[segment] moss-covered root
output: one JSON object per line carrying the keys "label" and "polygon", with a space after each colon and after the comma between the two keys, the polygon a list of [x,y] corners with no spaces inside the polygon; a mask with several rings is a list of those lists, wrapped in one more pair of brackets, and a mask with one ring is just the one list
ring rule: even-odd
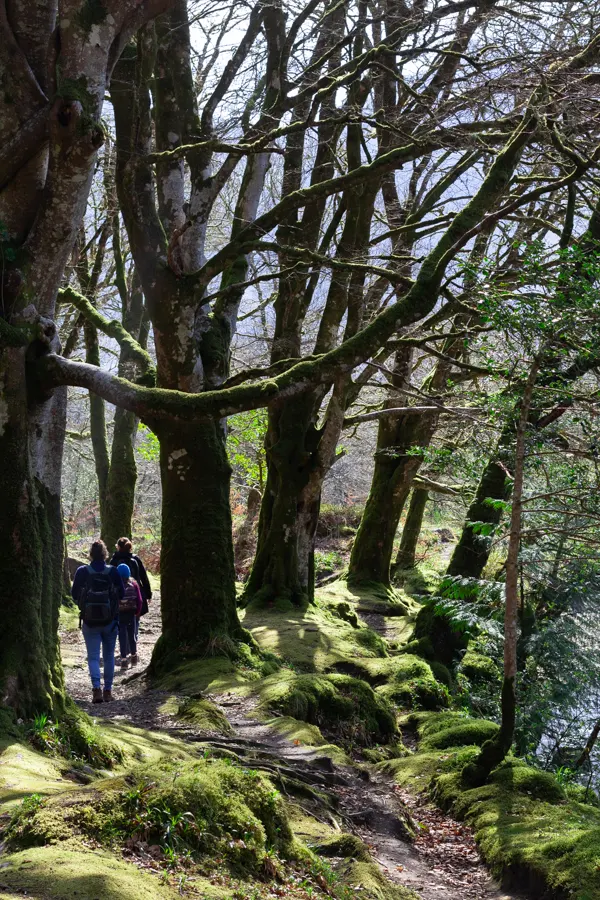
{"label": "moss-covered root", "polygon": [[516,710],[516,702],[514,678],[505,678],[503,682],[502,697],[502,725],[492,737],[484,743],[478,756],[463,769],[462,777],[464,784],[470,787],[478,787],[484,784],[494,770],[505,758],[511,749],[514,733]]}
{"label": "moss-covered root", "polygon": [[345,883],[357,889],[357,897],[364,897],[370,900],[418,900],[417,895],[412,891],[402,886],[393,884],[385,878],[376,863],[356,860],[345,863],[338,872]]}

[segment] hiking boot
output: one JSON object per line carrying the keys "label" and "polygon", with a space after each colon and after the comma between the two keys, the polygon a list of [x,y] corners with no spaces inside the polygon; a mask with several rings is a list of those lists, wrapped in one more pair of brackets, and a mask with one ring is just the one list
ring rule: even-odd
{"label": "hiking boot", "polygon": [[125,670],[130,667],[129,666],[129,659],[127,658],[123,658],[120,664],[121,670]]}
{"label": "hiking boot", "polygon": [[97,703],[101,703],[104,701],[102,689],[98,688],[93,688],[92,697],[92,703],[96,704]]}
{"label": "hiking boot", "polygon": [[131,655],[130,660],[131,665],[137,665],[139,658],[137,653]]}
{"label": "hiking boot", "polygon": [[103,702],[110,702],[114,700],[111,690],[104,689],[103,694]]}

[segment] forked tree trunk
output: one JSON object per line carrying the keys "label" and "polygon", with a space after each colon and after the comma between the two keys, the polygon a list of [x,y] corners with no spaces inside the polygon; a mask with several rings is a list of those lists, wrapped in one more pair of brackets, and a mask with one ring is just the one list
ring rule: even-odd
{"label": "forked tree trunk", "polygon": [[394,455],[391,447],[388,453],[381,449],[376,455],[373,476],[369,495],[352,550],[348,576],[349,581],[356,583],[378,582],[387,586],[390,582],[390,566],[398,523],[412,484],[412,480],[422,462],[420,457],[401,454]]}
{"label": "forked tree trunk", "polygon": [[414,568],[416,560],[416,549],[422,528],[424,514],[429,495],[427,489],[414,488],[411,497],[406,519],[401,536],[401,541],[395,564],[398,569],[407,569]]}
{"label": "forked tree trunk", "polygon": [[233,640],[243,637],[237,614],[231,520],[229,502],[230,471],[219,421],[189,426],[173,424],[153,427],[160,441],[160,464],[163,495],[161,565],[163,633],[153,655],[152,666],[156,669],[172,666],[187,656],[232,652]]}

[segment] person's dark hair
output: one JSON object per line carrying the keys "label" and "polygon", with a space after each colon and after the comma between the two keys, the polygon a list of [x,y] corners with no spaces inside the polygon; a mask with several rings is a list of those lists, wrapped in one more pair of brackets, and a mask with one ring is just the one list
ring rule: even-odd
{"label": "person's dark hair", "polygon": [[126,537],[122,537],[118,539],[116,547],[118,551],[126,553],[132,553],[132,543],[130,539]]}
{"label": "person's dark hair", "polygon": [[90,559],[93,561],[105,561],[108,556],[108,552],[107,548],[105,544],[102,540],[97,540],[92,543],[90,550]]}

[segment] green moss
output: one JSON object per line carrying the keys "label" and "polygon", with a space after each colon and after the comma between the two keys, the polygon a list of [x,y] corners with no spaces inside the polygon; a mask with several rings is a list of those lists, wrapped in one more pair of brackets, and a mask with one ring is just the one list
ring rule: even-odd
{"label": "green moss", "polygon": [[359,861],[370,862],[371,858],[368,848],[360,838],[351,834],[343,833],[331,836],[321,841],[317,844],[311,845],[311,849],[320,856],[345,858]]}
{"label": "green moss", "polygon": [[241,669],[230,659],[223,657],[213,657],[185,661],[177,667],[153,680],[154,685],[168,691],[176,691],[191,694],[203,692],[210,692],[219,693],[247,687],[250,681],[257,680],[260,676],[257,671],[245,671]]}
{"label": "green moss", "polygon": [[499,728],[497,724],[484,720],[470,720],[448,727],[426,737],[422,741],[420,746],[424,749],[443,749],[454,747],[474,745],[481,746],[486,740],[494,738],[498,732]]}
{"label": "green moss", "polygon": [[411,753],[402,742],[394,742],[390,744],[378,746],[371,748],[366,748],[362,751],[365,759],[369,762],[374,763],[378,763],[393,759],[402,758],[407,756]]}
{"label": "green moss", "polygon": [[382,741],[398,732],[394,717],[386,702],[376,695],[371,687],[361,680],[345,675],[290,675],[284,682],[278,675],[263,692],[263,702],[273,709],[293,717],[334,731],[342,740],[368,744],[374,741]]}
{"label": "green moss", "polygon": [[230,759],[207,759],[192,761],[164,760],[135,774],[125,786],[121,780],[106,781],[101,789],[84,788],[36,803],[28,802],[24,811],[15,815],[7,834],[7,844],[11,849],[69,842],[70,846],[93,838],[107,843],[122,842],[141,832],[149,843],[188,849],[200,857],[223,857],[232,871],[254,872],[260,869],[266,847],[271,847],[286,855],[292,848],[292,834],[279,793],[270,781],[257,771],[236,766]]}
{"label": "green moss", "polygon": [[435,656],[435,652],[431,640],[427,637],[423,637],[417,640],[415,638],[404,645],[403,652],[420,656],[428,660],[433,660]]}
{"label": "green moss", "polygon": [[347,602],[353,608],[360,607],[361,611],[370,612],[392,617],[396,616],[403,617],[417,611],[418,607],[404,592],[377,582],[354,584],[339,580],[319,589],[315,594],[323,604],[331,605],[341,602]]}
{"label": "green moss", "polygon": [[4,858],[0,879],[0,887],[48,900],[80,900],[85,897],[106,900],[121,900],[126,897],[130,900],[168,900],[179,896],[178,892],[160,884],[158,880],[137,868],[101,851],[85,852],[55,847],[45,847],[26,850]]}
{"label": "green moss", "polygon": [[377,693],[388,701],[404,709],[417,709],[438,710],[448,707],[450,703],[450,697],[447,687],[439,683],[430,674],[430,677],[416,677],[400,682],[392,682],[376,689]]}
{"label": "green moss", "polygon": [[357,628],[349,622],[338,617],[337,604],[341,601],[349,603],[351,609],[356,608],[345,596],[333,595],[331,602],[324,601],[320,592],[314,604],[297,607],[261,609],[253,605],[242,611],[243,623],[263,651],[267,651],[286,661],[299,670],[307,672],[324,672],[339,662],[346,660],[381,657],[386,654],[385,644],[378,635],[364,627]]}
{"label": "green moss", "polygon": [[501,675],[500,669],[495,661],[489,657],[484,655],[469,647],[461,661],[459,671],[474,683],[487,682],[492,681],[499,682]]}
{"label": "green moss", "polygon": [[552,774],[527,766],[519,760],[508,760],[492,773],[490,780],[492,784],[497,784],[504,789],[512,791],[517,791],[550,803],[565,801],[565,790],[556,780]]}
{"label": "green moss", "polygon": [[577,900],[592,900],[600,895],[600,808],[571,799],[551,774],[532,768],[519,759],[509,758],[493,772],[488,783],[479,788],[465,789],[461,771],[479,752],[478,746],[451,746],[452,742],[471,740],[479,742],[487,737],[494,724],[450,712],[436,713],[419,712],[410,714],[400,721],[401,727],[415,727],[421,738],[420,749],[410,756],[381,763],[378,768],[390,775],[400,784],[420,791],[426,789],[435,800],[459,819],[465,819],[472,825],[481,852],[496,876],[507,886],[528,884],[539,896],[567,897]]}
{"label": "green moss", "polygon": [[404,887],[392,884],[384,877],[376,863],[361,861],[354,861],[345,864],[338,870],[343,881],[360,891],[360,896],[374,900],[417,900],[416,895],[410,890]]}
{"label": "green moss", "polygon": [[123,761],[124,754],[120,746],[111,741],[86,713],[81,710],[73,703],[69,702],[65,712],[60,720],[60,728],[66,739],[69,753],[86,760],[93,766],[99,768],[111,768]]}
{"label": "green moss", "polygon": [[64,778],[64,774],[69,768],[69,764],[63,759],[50,757],[35,750],[27,744],[13,737],[5,736],[0,738],[0,804],[4,812],[21,801],[24,796],[35,794],[46,796],[58,793],[69,783]]}
{"label": "green moss", "polygon": [[382,637],[370,628],[362,628],[356,631],[356,640],[358,645],[369,650],[374,654],[378,656],[383,657],[387,655],[387,651],[386,644]]}
{"label": "green moss", "polygon": [[442,754],[438,751],[421,751],[402,758],[389,760],[380,764],[376,767],[385,774],[393,776],[398,784],[421,791],[429,787],[436,776],[446,773],[458,772],[478,754],[478,747],[464,747],[447,751]]}
{"label": "green moss", "polygon": [[195,725],[202,730],[212,732],[217,732],[223,734],[230,734],[233,730],[225,716],[214,704],[207,700],[192,698],[188,698],[179,705],[177,713],[177,717],[182,719]]}
{"label": "green moss", "polygon": [[194,758],[194,747],[190,743],[172,736],[164,732],[157,732],[147,731],[116,720],[101,720],[97,726],[100,732],[121,750],[123,755],[123,765],[115,767],[117,772],[129,770],[134,763],[148,764],[158,762],[165,758],[184,761]]}
{"label": "green moss", "polygon": [[459,654],[467,648],[468,640],[467,636],[456,627],[445,614],[438,612],[435,599],[423,605],[416,618],[413,638],[418,641],[427,640],[426,646],[431,645],[433,652],[433,658],[446,665],[450,665]]}
{"label": "green moss", "polygon": [[431,671],[435,679],[450,689],[453,685],[453,679],[450,670],[441,662],[433,660],[430,664]]}

